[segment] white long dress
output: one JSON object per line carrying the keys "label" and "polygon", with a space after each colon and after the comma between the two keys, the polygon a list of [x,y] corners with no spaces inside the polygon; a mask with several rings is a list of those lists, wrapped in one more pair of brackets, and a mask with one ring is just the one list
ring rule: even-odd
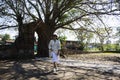
{"label": "white long dress", "polygon": [[52,61],[55,62],[59,62],[59,55],[57,53],[59,52],[57,51],[61,49],[61,44],[59,40],[51,40],[49,44],[49,50],[51,50],[53,51],[50,51],[49,56],[53,57],[52,58]]}

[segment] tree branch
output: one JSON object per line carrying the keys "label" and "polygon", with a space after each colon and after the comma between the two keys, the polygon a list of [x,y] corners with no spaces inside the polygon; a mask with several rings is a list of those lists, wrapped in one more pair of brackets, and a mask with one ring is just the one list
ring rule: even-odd
{"label": "tree branch", "polygon": [[34,4],[29,0],[27,1],[33,6],[36,11],[38,15],[40,20],[42,20],[42,19],[38,8],[39,7]]}
{"label": "tree branch", "polygon": [[[0,30],[2,30],[8,28],[15,28],[19,26],[17,25],[13,26],[5,25],[0,25]],[[4,26],[4,27],[3,28],[3,26]]]}

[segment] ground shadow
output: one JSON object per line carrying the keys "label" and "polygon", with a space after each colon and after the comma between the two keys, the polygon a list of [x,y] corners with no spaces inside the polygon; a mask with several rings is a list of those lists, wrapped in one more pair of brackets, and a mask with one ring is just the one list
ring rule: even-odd
{"label": "ground shadow", "polygon": [[[42,66],[40,66],[41,65],[43,65],[43,63],[39,63],[36,64],[37,63],[33,60],[25,60],[21,61],[23,60],[17,61],[10,61],[4,60],[6,61],[0,61],[1,62],[0,65],[0,80],[29,80],[30,78],[43,79],[41,78],[46,79],[48,79],[46,76],[51,74],[52,72],[52,71],[45,69],[44,68],[46,67],[46,65],[43,69]],[[40,65],[38,66],[38,64]]]}
{"label": "ground shadow", "polygon": [[[59,65],[60,69],[59,71],[59,75],[53,75],[52,69],[53,65],[49,62],[41,60],[38,60],[32,59],[30,60],[22,60],[14,61],[14,60],[12,61],[8,60],[0,61],[0,80],[118,80],[120,79],[119,75],[116,75],[111,72],[99,71],[98,68],[90,69],[91,68],[81,67],[75,67]],[[65,69],[62,69],[63,68]]]}
{"label": "ground shadow", "polygon": [[106,57],[104,58],[108,61],[116,62],[120,63],[120,57],[115,56],[113,57]]}

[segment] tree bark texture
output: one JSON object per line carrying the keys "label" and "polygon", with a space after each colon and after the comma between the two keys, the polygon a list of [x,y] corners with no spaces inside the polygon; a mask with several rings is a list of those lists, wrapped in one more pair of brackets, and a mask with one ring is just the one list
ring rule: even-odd
{"label": "tree bark texture", "polygon": [[20,34],[19,35],[15,42],[15,45],[19,56],[22,57],[33,57],[34,55],[34,41],[35,41],[34,35],[35,31],[38,35],[37,50],[37,55],[35,56],[40,57],[48,57],[49,55],[48,45],[51,38],[51,35],[54,33],[55,29],[56,28],[52,28],[44,23],[45,22],[38,21],[37,22],[33,22],[28,24],[23,24],[25,25],[21,28],[23,29],[19,29]]}
{"label": "tree bark texture", "polygon": [[55,29],[51,28],[49,28],[51,27],[45,24],[46,23],[42,23],[41,22],[40,27],[38,27],[36,31],[38,35],[38,43],[37,56],[40,57],[48,57],[49,56],[49,52],[48,45],[51,38],[51,35],[54,33]]}
{"label": "tree bark texture", "polygon": [[25,58],[34,57],[34,32],[33,28],[34,26],[30,24],[32,23],[29,24],[24,24],[21,28],[20,30],[19,28],[19,34],[15,42],[15,47],[17,50],[18,59],[19,58]]}

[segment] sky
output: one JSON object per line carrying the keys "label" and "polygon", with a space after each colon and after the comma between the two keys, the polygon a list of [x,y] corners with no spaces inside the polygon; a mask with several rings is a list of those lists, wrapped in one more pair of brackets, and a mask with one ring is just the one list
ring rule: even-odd
{"label": "sky", "polygon": [[[111,27],[113,31],[111,34],[117,33],[116,32],[116,28],[119,27],[120,27],[120,16],[119,18],[117,17],[112,16],[108,16],[103,18],[104,23],[106,23],[108,27]],[[68,30],[67,30],[61,34],[64,35],[67,37],[67,40],[73,40],[71,41],[76,40],[77,41],[76,35]],[[110,43],[112,43],[116,42],[118,39],[117,37],[115,40],[114,36],[113,38],[108,39],[112,42]],[[99,39],[97,38],[93,38],[95,39],[91,40],[91,42],[99,42]],[[69,34],[69,35],[68,36],[68,34]],[[106,42],[106,41],[105,40],[105,42]]]}
{"label": "sky", "polygon": [[2,35],[7,34],[9,34],[11,39],[14,39],[17,34],[18,36],[18,32],[14,29],[10,29],[12,28],[8,29],[0,30],[0,34],[4,34]]}
{"label": "sky", "polygon": [[[113,32],[117,32],[115,31],[116,27],[118,27],[119,26],[120,28],[120,18],[117,18],[113,16],[110,17],[106,17],[106,18],[102,20],[106,23],[107,23],[108,26],[113,28]],[[15,36],[19,34],[18,33],[15,29],[3,29],[5,30],[0,30],[0,34],[10,34],[10,37],[13,39],[15,39]],[[74,33],[69,30],[66,30],[62,32],[61,35],[63,35],[67,37],[67,40],[77,40],[75,33]],[[115,39],[111,39],[111,41],[115,41]]]}

